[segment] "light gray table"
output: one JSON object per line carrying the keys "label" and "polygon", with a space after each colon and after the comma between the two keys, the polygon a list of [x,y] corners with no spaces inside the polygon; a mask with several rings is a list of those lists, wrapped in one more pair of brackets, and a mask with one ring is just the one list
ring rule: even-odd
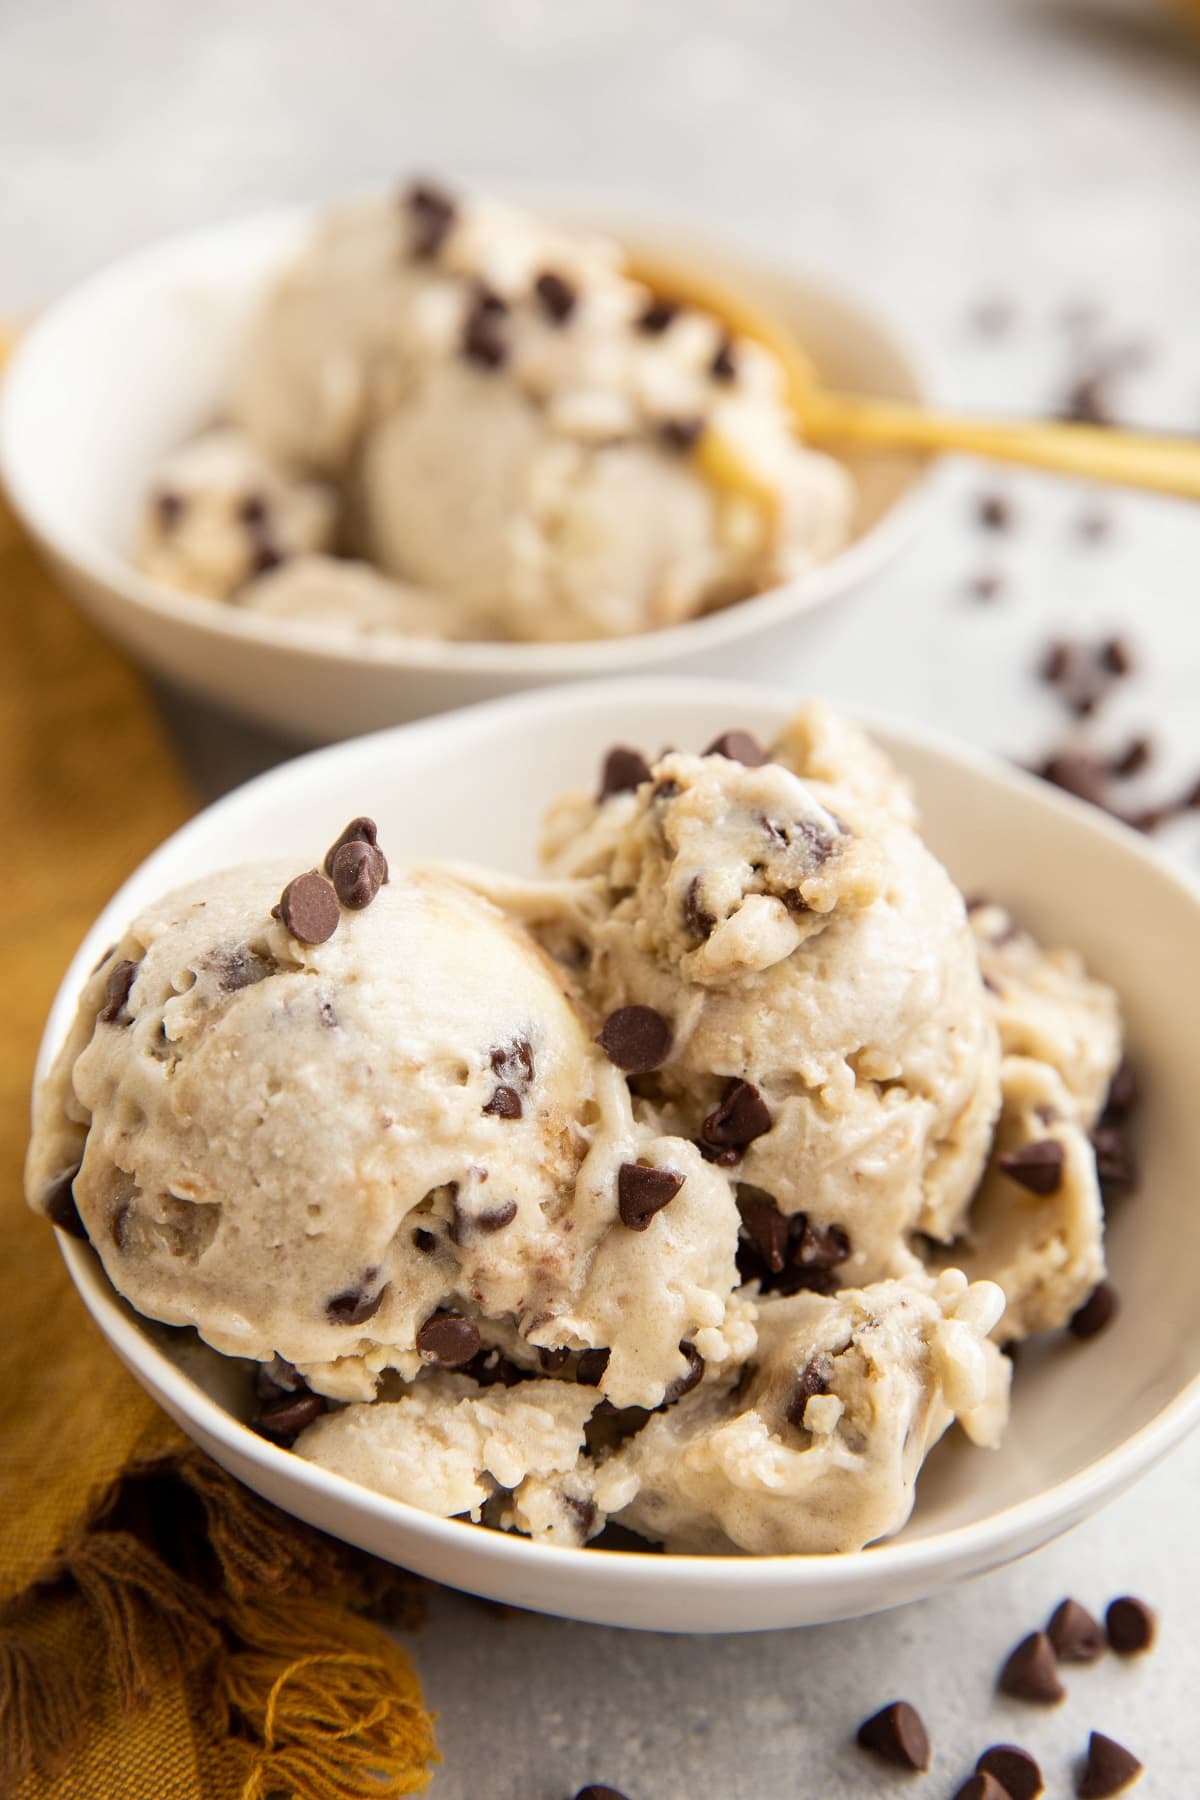
{"label": "light gray table", "polygon": [[[1086,6],[1034,0],[484,0],[350,0],[335,8],[315,0],[0,0],[0,309],[33,304],[108,256],[171,228],[412,168],[583,184],[699,212],[875,294],[924,351],[941,398],[1015,408],[1053,401],[1065,374],[1069,308],[1099,306],[1105,340],[1145,341],[1155,359],[1122,390],[1128,417],[1200,429],[1200,57],[1161,26],[1149,0]],[[945,1598],[870,1621],[776,1636],[688,1640],[626,1634],[497,1613],[447,1594],[415,1646],[440,1723],[445,1762],[432,1787],[437,1800],[558,1800],[587,1779],[611,1781],[636,1800],[843,1800],[900,1790],[846,1744],[866,1708],[902,1691],[923,1705],[938,1747],[934,1775],[911,1792],[949,1796],[983,1742],[1015,1736],[1043,1757],[1056,1796],[1069,1793],[1068,1758],[1096,1724],[1146,1756],[1145,1795],[1195,1794],[1200,1760],[1185,1726],[1200,1675],[1195,1509],[1200,1442],[1193,1442],[1104,1515],[1041,1554]],[[1095,726],[1103,743],[1146,724],[1163,740],[1162,786],[1200,772],[1200,514],[1151,498],[1105,502],[1112,535],[1101,545],[1079,535],[1089,498],[1067,485],[957,468],[942,473],[923,540],[869,597],[822,622],[789,672],[798,687],[924,718],[1025,757],[1060,735],[1060,714],[1030,668],[1048,633],[1129,630],[1143,669]],[[1044,1719],[991,1697],[997,1658],[1066,1591],[1096,1606],[1116,1590],[1142,1591],[1164,1606],[1163,1654],[1139,1669],[1109,1664],[1076,1676],[1068,1706]],[[213,793],[278,758],[283,748],[172,697],[167,711],[203,787]],[[992,342],[971,329],[970,307],[992,295],[1015,303],[1013,328]],[[988,538],[972,518],[978,494],[998,490],[1012,497],[1015,529]],[[991,568],[1005,572],[1005,599],[981,605],[966,584]],[[1200,820],[1169,838],[1184,865],[1200,869]]]}

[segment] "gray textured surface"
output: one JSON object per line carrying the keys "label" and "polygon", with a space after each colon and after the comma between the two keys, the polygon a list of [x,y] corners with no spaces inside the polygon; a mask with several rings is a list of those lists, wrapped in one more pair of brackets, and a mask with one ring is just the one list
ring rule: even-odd
{"label": "gray textured surface", "polygon": [[[1200,426],[1200,57],[1136,0],[1088,7],[1015,0],[735,0],[348,0],[337,8],[314,0],[0,0],[0,308],[29,306],[106,257],[175,226],[422,166],[622,190],[709,216],[875,294],[923,350],[942,398],[1016,408],[1054,401],[1070,363],[1065,307],[1099,304],[1105,339],[1146,343],[1154,359],[1121,390],[1130,417],[1186,429]],[[924,1706],[938,1747],[934,1775],[912,1792],[950,1795],[984,1742],[1014,1736],[1043,1755],[1054,1795],[1070,1793],[1069,1756],[1099,1724],[1147,1756],[1146,1795],[1193,1793],[1200,1761],[1181,1728],[1200,1673],[1193,1524],[1200,1444],[1193,1442],[1104,1515],[1038,1556],[943,1599],[871,1621],[765,1638],[664,1640],[509,1616],[445,1595],[416,1647],[441,1724],[446,1761],[432,1788],[437,1800],[558,1800],[588,1778],[615,1782],[637,1800],[710,1794],[732,1800],[850,1800],[896,1790],[845,1742],[862,1712],[902,1691]],[[1105,501],[1111,538],[1091,545],[1078,532],[1091,500],[1071,486],[956,469],[942,473],[922,541],[872,595],[821,624],[790,673],[802,685],[933,721],[1023,756],[1059,735],[1060,715],[1029,669],[1047,633],[1129,628],[1143,669],[1094,727],[1105,743],[1146,724],[1169,750],[1160,785],[1200,769],[1200,514],[1152,498]],[[1147,1592],[1165,1606],[1164,1654],[1141,1669],[1110,1664],[1074,1675],[1068,1705],[1047,1718],[992,1701],[990,1683],[999,1654],[1068,1590],[1095,1606],[1121,1589]],[[262,767],[280,750],[189,705],[170,710],[207,792]],[[990,294],[1012,298],[1018,317],[1003,339],[983,342],[967,323],[971,303]],[[999,485],[1015,501],[1015,530],[988,538],[972,522],[975,497]],[[966,596],[967,581],[993,567],[1006,574],[1006,598],[988,607]],[[1185,866],[1200,868],[1200,823],[1192,819],[1170,837]]]}

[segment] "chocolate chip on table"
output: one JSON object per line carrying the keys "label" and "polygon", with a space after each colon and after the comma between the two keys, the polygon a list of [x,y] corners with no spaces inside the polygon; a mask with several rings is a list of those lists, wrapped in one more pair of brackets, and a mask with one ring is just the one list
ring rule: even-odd
{"label": "chocolate chip on table", "polygon": [[663,1066],[670,1054],[673,1033],[669,1021],[654,1008],[639,1003],[618,1008],[608,1015],[598,1036],[597,1041],[611,1062],[626,1073],[639,1074],[648,1073]]}
{"label": "chocolate chip on table", "polygon": [[720,1103],[703,1121],[701,1135],[705,1142],[718,1148],[742,1148],[771,1130],[772,1123],[771,1115],[756,1086],[745,1080],[735,1079],[730,1082]]}
{"label": "chocolate chip on table", "polygon": [[1144,771],[1153,760],[1154,748],[1152,741],[1146,736],[1140,735],[1129,739],[1124,749],[1110,760],[1107,771],[1118,780],[1130,779]]}
{"label": "chocolate chip on table", "polygon": [[748,767],[760,767],[771,761],[768,754],[751,732],[743,729],[732,729],[722,733],[707,746],[702,754],[720,756]]}
{"label": "chocolate chip on table", "polygon": [[374,820],[365,816],[358,816],[350,821],[327,851],[323,863],[323,870],[326,876],[332,876],[334,860],[339,850],[346,844],[361,842],[378,851],[382,862],[382,879],[385,884],[388,879],[387,861],[379,847],[377,827]]}
{"label": "chocolate chip on table", "polygon": [[772,1273],[781,1273],[786,1264],[790,1223],[772,1196],[747,1184],[738,1184],[737,1199],[742,1229],[761,1258],[767,1270]]}
{"label": "chocolate chip on table", "polygon": [[658,438],[664,447],[674,452],[685,453],[697,444],[705,429],[705,420],[699,414],[666,419],[658,426]]}
{"label": "chocolate chip on table", "polygon": [[1064,1165],[1064,1152],[1062,1143],[1048,1137],[999,1154],[996,1164],[1005,1175],[1034,1194],[1048,1196],[1058,1191],[1062,1184]]}
{"label": "chocolate chip on table", "polygon": [[507,361],[510,350],[506,317],[508,306],[496,296],[485,291],[478,295],[464,323],[461,344],[462,353],[466,359],[488,369],[498,369]]}
{"label": "chocolate chip on table", "polygon": [[327,941],[337,928],[340,916],[338,898],[332,883],[314,869],[295,878],[285,886],[277,906],[273,911],[293,937],[303,944],[316,945]]}
{"label": "chocolate chip on table", "polygon": [[1103,808],[1107,800],[1107,768],[1100,758],[1081,752],[1068,751],[1052,755],[1035,768],[1035,772],[1043,779],[1071,794]]}
{"label": "chocolate chip on table", "polygon": [[411,250],[414,257],[425,261],[435,256],[453,226],[457,211],[455,201],[445,191],[428,182],[418,180],[408,188],[403,197],[411,222]]}
{"label": "chocolate chip on table", "polygon": [[710,373],[713,379],[725,383],[735,381],[737,374],[737,360],[735,348],[731,339],[724,337],[710,364]]}
{"label": "chocolate chip on table", "polygon": [[73,1183],[80,1170],[77,1165],[73,1170],[62,1175],[42,1193],[41,1206],[42,1215],[56,1228],[84,1242],[89,1241],[88,1233],[79,1214],[73,1191]]}
{"label": "chocolate chip on table", "polygon": [[1074,1599],[1067,1597],[1056,1607],[1047,1626],[1047,1632],[1059,1662],[1092,1663],[1105,1653],[1106,1641],[1104,1630],[1090,1612]]}
{"label": "chocolate chip on table", "polygon": [[688,1366],[684,1374],[676,1378],[667,1386],[662,1403],[663,1407],[672,1405],[694,1389],[702,1380],[706,1367],[704,1359],[689,1340],[682,1340],[677,1347],[686,1359]]}
{"label": "chocolate chip on table", "polygon": [[954,1800],[1011,1800],[1008,1791],[991,1772],[976,1770],[956,1791]]}
{"label": "chocolate chip on table", "polygon": [[1053,1646],[1046,1632],[1037,1631],[1028,1635],[1013,1650],[1003,1666],[998,1683],[1001,1690],[1012,1697],[1044,1705],[1057,1703],[1064,1698],[1065,1692],[1057,1672],[1057,1664]]}
{"label": "chocolate chip on table", "polygon": [[626,1796],[609,1786],[594,1784],[589,1784],[579,1790],[573,1800],[627,1800]]}
{"label": "chocolate chip on table", "polygon": [[387,1284],[378,1288],[374,1287],[380,1271],[376,1266],[365,1271],[361,1283],[330,1298],[326,1304],[326,1315],[332,1324],[351,1326],[366,1322],[378,1311],[387,1290]]}
{"label": "chocolate chip on table", "polygon": [[1097,1174],[1104,1200],[1108,1204],[1134,1191],[1138,1184],[1139,1171],[1137,1161],[1120,1122],[1102,1123],[1092,1131],[1091,1141],[1096,1160]]}
{"label": "chocolate chip on table", "polygon": [[416,1334],[416,1347],[423,1361],[447,1368],[456,1368],[470,1362],[480,1348],[480,1337],[477,1325],[471,1318],[451,1310],[437,1310],[425,1320]]}
{"label": "chocolate chip on table", "polygon": [[653,299],[646,306],[636,321],[638,330],[647,335],[659,335],[667,330],[679,313],[680,309],[675,303],[660,299]]}
{"label": "chocolate chip on table", "polygon": [[113,966],[106,980],[106,1000],[97,1015],[98,1022],[128,1024],[130,1020],[122,1017],[137,973],[138,964],[129,960],[122,960]]}
{"label": "chocolate chip on table", "polygon": [[513,1087],[507,1084],[499,1084],[482,1108],[482,1113],[509,1120],[517,1120],[523,1117],[523,1107],[521,1097]]}
{"label": "chocolate chip on table", "polygon": [[1109,1326],[1118,1311],[1118,1298],[1111,1284],[1102,1280],[1083,1304],[1072,1316],[1068,1323],[1068,1330],[1078,1339],[1085,1340],[1097,1335]]}
{"label": "chocolate chip on table", "polygon": [[1099,543],[1111,536],[1113,528],[1113,514],[1093,508],[1081,514],[1077,522],[1077,534],[1084,542]]}
{"label": "chocolate chip on table", "polygon": [[857,1743],[895,1766],[914,1771],[926,1771],[930,1763],[930,1744],[927,1731],[916,1709],[906,1701],[897,1699],[860,1724],[856,1736]]}
{"label": "chocolate chip on table", "polygon": [[638,750],[625,746],[615,746],[607,753],[603,765],[598,799],[602,801],[615,794],[635,790],[642,783],[650,780],[652,772],[644,756]]}
{"label": "chocolate chip on table", "polygon": [[169,532],[177,526],[186,510],[187,502],[185,496],[173,490],[165,489],[156,492],[152,502],[155,514],[162,529]]}
{"label": "chocolate chip on table", "polygon": [[1153,1647],[1157,1631],[1157,1617],[1153,1609],[1145,1602],[1133,1596],[1122,1596],[1112,1601],[1107,1609],[1105,1622],[1108,1642],[1114,1651],[1121,1655],[1141,1654]]}
{"label": "chocolate chip on table", "polygon": [[1037,1800],[1044,1790],[1044,1781],[1040,1767],[1032,1755],[1018,1745],[998,1744],[989,1747],[980,1755],[976,1765],[977,1772],[990,1774],[1000,1785],[1008,1800]]}
{"label": "chocolate chip on table", "polygon": [[998,338],[1010,330],[1016,321],[1018,308],[1011,298],[1001,295],[985,295],[974,304],[970,313],[970,321],[974,330],[982,336],[990,338]]}
{"label": "chocolate chip on table", "polygon": [[636,1163],[623,1163],[618,1172],[618,1212],[622,1223],[630,1230],[645,1231],[652,1220],[676,1195],[684,1184],[684,1177],[675,1170],[644,1166]]}
{"label": "chocolate chip on table", "polygon": [[797,1428],[803,1428],[805,1412],[810,1398],[828,1393],[833,1370],[832,1358],[825,1353],[811,1358],[798,1378],[785,1412],[786,1422]]}
{"label": "chocolate chip on table", "polygon": [[599,1387],[607,1368],[611,1351],[607,1348],[589,1348],[580,1353],[576,1366],[576,1384],[592,1387]]}
{"label": "chocolate chip on table", "polygon": [[1074,658],[1071,646],[1061,640],[1052,640],[1046,647],[1038,667],[1038,673],[1041,679],[1051,686],[1059,685],[1066,679],[1071,670]]}
{"label": "chocolate chip on table", "polygon": [[1119,636],[1112,636],[1101,644],[1098,655],[1099,664],[1106,672],[1119,679],[1127,677],[1133,673],[1136,667],[1136,658],[1128,640]]}
{"label": "chocolate chip on table", "polygon": [[556,325],[565,324],[577,307],[578,293],[574,285],[556,272],[547,270],[542,272],[535,281],[534,292],[546,316]]}
{"label": "chocolate chip on table", "polygon": [[1121,1744],[1101,1733],[1092,1731],[1086,1756],[1077,1776],[1076,1793],[1078,1800],[1109,1800],[1129,1787],[1143,1773],[1144,1764]]}
{"label": "chocolate chip on table", "polygon": [[386,863],[379,849],[359,839],[340,845],[333,857],[331,873],[334,888],[340,903],[351,910],[364,910],[376,897],[386,877]]}
{"label": "chocolate chip on table", "polygon": [[715,928],[716,922],[715,916],[708,911],[703,899],[703,877],[697,873],[690,881],[684,897],[683,908],[684,923],[691,935],[701,940],[706,940]]}
{"label": "chocolate chip on table", "polygon": [[970,579],[968,590],[972,598],[985,603],[998,599],[1004,591],[1006,585],[1005,578],[999,571],[992,570],[980,572]]}
{"label": "chocolate chip on table", "polygon": [[1011,501],[1006,496],[996,493],[988,493],[979,496],[976,503],[976,521],[987,530],[999,532],[1006,531],[1012,528],[1014,521],[1014,513]]}

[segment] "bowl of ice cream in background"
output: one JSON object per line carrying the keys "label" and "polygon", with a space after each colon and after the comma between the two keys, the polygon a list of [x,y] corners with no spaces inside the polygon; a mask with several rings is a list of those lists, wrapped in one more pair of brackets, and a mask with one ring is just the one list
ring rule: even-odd
{"label": "bowl of ice cream in background", "polygon": [[0,399],[0,456],[10,496],[71,593],[111,632],[161,675],[294,736],[329,739],[551,681],[659,668],[764,674],[809,612],[861,584],[895,552],[912,524],[925,462],[888,451],[833,457],[804,444],[795,398],[800,365],[847,392],[921,400],[912,356],[875,315],[817,280],[679,225],[580,200],[516,204],[417,182],[313,213],[280,213],[188,235],[127,258],[54,305],[18,346]]}
{"label": "bowl of ice cream in background", "polygon": [[262,777],[199,816],[145,863],[100,917],[68,972],[46,1032],[28,1173],[29,1201],[54,1224],[84,1302],[134,1373],[215,1458],[288,1510],[410,1568],[496,1599],[599,1622],[673,1630],[764,1629],[860,1614],[913,1599],[1026,1552],[1076,1522],[1152,1465],[1200,1415],[1200,1344],[1191,1273],[1198,1251],[1195,1011],[1177,1003],[1196,978],[1197,896],[1129,831],[981,754],[903,727],[869,732],[820,703],[732,684],[652,678],[524,695],[324,750]]}

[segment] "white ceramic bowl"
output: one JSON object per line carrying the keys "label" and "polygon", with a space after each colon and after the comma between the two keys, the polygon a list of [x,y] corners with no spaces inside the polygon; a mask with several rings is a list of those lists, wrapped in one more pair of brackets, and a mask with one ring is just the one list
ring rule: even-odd
{"label": "white ceramic bowl", "polygon": [[[854,539],[844,552],[802,578],[699,620],[643,636],[578,644],[429,644],[398,639],[359,641],[338,632],[261,617],[178,592],[141,576],[127,559],[140,503],[157,460],[216,414],[246,321],[274,274],[298,247],[314,215],[290,210],[178,237],[127,258],[91,279],[49,309],[18,346],[0,391],[0,471],[15,506],[65,586],[102,627],[163,677],[304,742],[335,739],[549,682],[662,669],[768,676],[777,665],[780,645],[811,609],[860,585],[889,559],[907,537],[926,464],[911,458],[880,454],[851,460],[860,493]],[[824,379],[846,389],[917,400],[922,389],[911,355],[878,317],[826,286],[685,228],[624,209],[557,200],[543,210],[610,233],[632,248],[698,265],[766,304],[795,328]]]}
{"label": "white ceramic bowl", "polygon": [[[1145,1192],[1115,1213],[1110,1236],[1110,1263],[1124,1303],[1114,1327],[1086,1345],[1065,1339],[1021,1357],[1011,1426],[1000,1452],[974,1451],[955,1433],[937,1449],[921,1480],[914,1517],[894,1541],[846,1557],[691,1558],[552,1548],[425,1514],[351,1484],[262,1440],[227,1409],[233,1367],[185,1333],[147,1326],[116,1297],[89,1247],[60,1238],[74,1281],[101,1329],[138,1379],[219,1462],[281,1506],[328,1531],[436,1579],[511,1604],[608,1624],[682,1631],[770,1629],[857,1615],[909,1601],[1023,1554],[1074,1524],[1149,1468],[1200,1417],[1200,1312],[1194,1303],[1200,1220],[1194,1192],[1200,1137],[1194,1070],[1200,1065],[1200,1015],[1189,1001],[1200,979],[1200,897],[1122,827],[983,755],[921,733],[888,728],[879,735],[916,782],[929,840],[963,886],[1010,902],[1046,939],[1073,944],[1122,991],[1133,1049],[1146,1075]],[[108,905],[81,947],[58,994],[42,1047],[43,1070],[68,1025],[78,990],[98,955],[142,904],[207,870],[252,857],[294,853],[299,868],[356,812],[375,815],[392,856],[468,855],[519,872],[532,870],[538,819],[546,802],[566,785],[592,783],[601,753],[613,741],[700,746],[731,724],[771,735],[795,703],[779,691],[692,680],[657,679],[635,687],[609,682],[507,700],[323,750],[262,776],[197,817],[150,858]]]}

